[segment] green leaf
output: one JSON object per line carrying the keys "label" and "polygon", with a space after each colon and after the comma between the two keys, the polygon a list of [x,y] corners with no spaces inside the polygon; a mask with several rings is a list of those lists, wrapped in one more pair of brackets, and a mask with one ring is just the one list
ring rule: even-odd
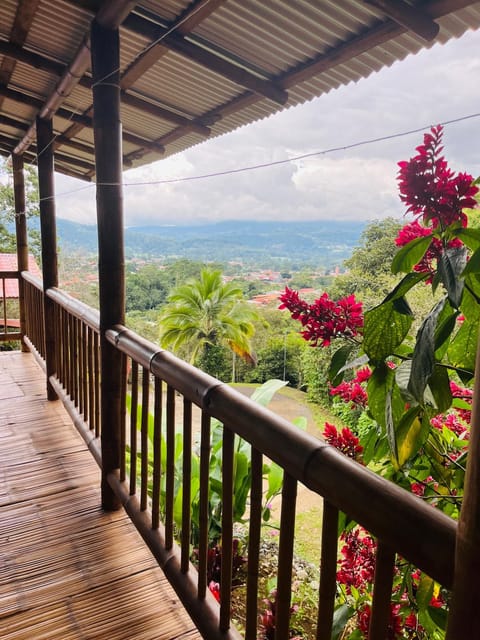
{"label": "green leaf", "polygon": [[465,247],[447,248],[437,261],[438,274],[446,289],[449,301],[454,309],[458,309],[461,303],[464,285],[464,281],[461,275],[465,268],[467,253]]}
{"label": "green leaf", "polygon": [[434,338],[434,349],[436,353],[442,346],[448,347],[447,342],[452,334],[456,326],[459,311],[455,311],[450,314],[451,309],[450,305],[445,305],[445,307],[437,322]]}
{"label": "green leaf", "polygon": [[471,273],[478,273],[480,270],[480,248],[473,253],[466,265],[462,275],[465,276]]}
{"label": "green leaf", "polygon": [[412,364],[412,360],[405,360],[399,364],[395,371],[395,379],[401,394],[406,403],[412,404],[415,403],[415,399],[408,389],[408,386],[411,374]]}
{"label": "green leaf", "polygon": [[480,248],[480,229],[470,228],[461,228],[454,231],[453,235],[461,239],[464,244],[469,247],[472,251],[476,251],[476,249]]}
{"label": "green leaf", "polygon": [[409,291],[418,283],[425,280],[428,276],[428,274],[413,272],[411,272],[406,275],[386,297],[383,302],[387,302],[391,300],[397,299],[402,297]]}
{"label": "green leaf", "polygon": [[416,593],[416,599],[419,610],[427,610],[430,602],[433,595],[434,587],[434,583],[433,579],[422,573],[421,577]]}
{"label": "green leaf", "polygon": [[436,365],[431,376],[428,384],[434,400],[436,408],[439,413],[444,413],[449,409],[452,403],[452,396],[449,377],[446,368]]}
{"label": "green leaf", "polygon": [[365,314],[363,348],[370,360],[378,362],[391,355],[399,344],[400,345],[407,334],[413,321],[413,316],[408,306],[404,306],[402,311],[398,309],[399,301],[405,299],[397,299],[382,303]]}
{"label": "green leaf", "polygon": [[263,384],[254,391],[251,397],[251,399],[255,401],[261,405],[266,407],[270,402],[277,391],[289,384],[285,381],[274,379],[270,379]]}
{"label": "green leaf", "polygon": [[272,461],[270,468],[267,478],[268,484],[268,488],[266,496],[266,500],[267,502],[275,495],[281,490],[283,482],[283,469],[279,465]]}
{"label": "green leaf", "polygon": [[354,347],[354,344],[347,344],[340,348],[333,354],[328,372],[328,378],[332,385],[333,386],[337,386],[343,381],[343,376],[338,374],[345,370],[343,368],[347,361]]}
{"label": "green leaf", "polygon": [[478,321],[480,317],[480,306],[479,302],[480,298],[480,283],[476,274],[468,274],[465,279],[465,287],[461,307],[461,311],[467,319],[474,321],[474,320]]}
{"label": "green leaf", "polygon": [[398,451],[397,462],[400,469],[413,456],[417,453],[428,435],[430,426],[428,419],[424,419],[420,415],[421,407],[417,406],[408,410],[404,415],[400,421],[397,428],[397,447]]}
{"label": "green leaf", "polygon": [[367,384],[367,390],[369,401],[369,411],[373,419],[382,427],[385,433],[387,425],[387,402],[389,403],[388,408],[394,423],[398,421],[403,412],[404,404],[398,388],[395,384],[395,373],[384,363],[380,363],[372,372]]}
{"label": "green leaf", "polygon": [[386,422],[386,432],[390,450],[392,455],[395,460],[399,460],[399,456],[397,442],[395,431],[395,423],[393,414],[392,397],[392,391],[391,389],[387,391],[386,400],[386,406],[385,410]]}
{"label": "green leaf", "polygon": [[434,308],[423,322],[418,332],[414,351],[412,359],[412,365],[409,383],[408,384],[408,390],[420,404],[424,404],[424,392],[434,368],[435,360],[435,343],[434,338],[438,318],[442,311],[445,304],[445,299],[442,299]]}
{"label": "green leaf", "polygon": [[391,268],[393,275],[402,272],[407,273],[411,272],[413,267],[422,259],[429,247],[432,240],[431,236],[422,236],[424,237],[417,238],[410,242],[399,250],[393,259]]}
{"label": "green leaf", "polygon": [[353,615],[355,611],[354,608],[346,604],[344,604],[335,609],[333,619],[331,640],[339,640],[343,632],[348,621]]}
{"label": "green leaf", "polygon": [[456,335],[452,341],[448,351],[448,356],[451,363],[456,367],[461,368],[473,373],[475,368],[475,360],[478,341],[478,337],[479,327],[478,322],[472,322],[466,319],[462,324]]}
{"label": "green leaf", "polygon": [[447,625],[448,613],[445,609],[437,607],[430,606],[428,609],[428,613],[430,617],[436,626],[441,630],[446,631]]}

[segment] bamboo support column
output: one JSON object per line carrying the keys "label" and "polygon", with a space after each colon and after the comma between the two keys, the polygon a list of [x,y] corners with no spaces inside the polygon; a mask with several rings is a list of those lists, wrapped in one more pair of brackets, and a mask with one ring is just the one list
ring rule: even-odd
{"label": "bamboo support column", "polygon": [[105,338],[106,330],[116,324],[124,324],[125,314],[125,292],[122,177],[122,146],[120,113],[119,58],[119,30],[107,28],[93,21],[91,33],[93,87],[95,159],[97,184],[96,196],[99,248],[100,337],[101,359],[101,431],[102,453],[102,507],[108,511],[121,507],[120,503],[107,482],[107,474],[120,468],[120,444],[122,424],[122,355]]}
{"label": "bamboo support column", "polygon": [[[27,230],[25,208],[25,191],[24,170],[23,155],[12,154],[14,192],[15,214],[16,241],[17,253],[17,268],[20,273],[28,269],[28,247]],[[19,281],[19,308],[20,330],[22,337],[21,348],[23,352],[29,351],[23,340],[26,330],[24,281],[20,276]]]}
{"label": "bamboo support column", "polygon": [[454,581],[452,599],[448,621],[446,640],[458,640],[462,638],[477,638],[480,627],[480,592],[476,585],[480,574],[480,374],[480,341],[477,350],[476,365],[475,369],[476,373],[474,389],[469,450],[464,488],[464,497],[457,530]]}
{"label": "bamboo support column", "polygon": [[37,135],[38,163],[39,194],[40,198],[40,216],[43,281],[43,301],[45,324],[45,342],[47,385],[47,396],[49,400],[56,400],[57,396],[49,380],[50,376],[54,374],[56,360],[55,353],[56,345],[54,327],[54,303],[45,293],[49,288],[58,286],[55,206],[54,177],[53,132],[52,121],[37,117],[36,127]]}

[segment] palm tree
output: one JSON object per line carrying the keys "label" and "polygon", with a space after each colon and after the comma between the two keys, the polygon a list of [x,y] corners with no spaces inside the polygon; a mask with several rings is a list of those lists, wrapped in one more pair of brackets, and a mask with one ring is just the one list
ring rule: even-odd
{"label": "palm tree", "polygon": [[224,283],[220,270],[202,269],[199,279],[193,279],[175,288],[168,298],[168,302],[160,316],[160,341],[162,346],[186,353],[193,364],[201,358],[203,362],[208,362],[208,353],[221,346],[227,346],[237,355],[250,362],[254,362],[250,340],[254,332],[254,320],[258,318],[256,311],[244,301],[242,290],[232,283]]}

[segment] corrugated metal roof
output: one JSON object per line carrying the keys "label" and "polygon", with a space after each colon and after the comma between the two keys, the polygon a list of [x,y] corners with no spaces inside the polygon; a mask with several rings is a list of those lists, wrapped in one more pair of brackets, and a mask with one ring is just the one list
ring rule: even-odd
{"label": "corrugated metal roof", "polygon": [[[220,135],[289,106],[310,100],[341,85],[356,81],[436,42],[444,42],[480,25],[480,3],[463,0],[411,0],[403,4],[438,22],[440,30],[434,41],[425,40],[419,33],[418,21],[405,26],[405,21],[375,6],[375,1],[345,0],[218,0],[141,0],[121,26],[121,77],[125,75],[122,111],[125,166],[135,166],[156,159],[164,147],[164,155],[170,155],[210,137]],[[62,73],[74,58],[77,50],[89,33],[90,23],[102,6],[102,0],[40,0],[31,22],[21,16],[29,1],[3,0],[0,4],[0,153],[6,155],[14,149],[57,84]],[[91,125],[91,71],[87,68],[78,85],[72,87],[54,118],[54,131],[60,136],[54,144],[59,156],[58,169],[90,180],[94,174],[93,137]],[[162,43],[147,53],[148,64],[135,71],[138,60],[159,39]],[[26,151],[26,160],[34,159],[35,146]],[[6,59],[18,59],[14,66]],[[396,0],[395,7],[403,6]]]}
{"label": "corrugated metal roof", "polygon": [[[18,279],[7,279],[0,279],[0,298],[13,299],[18,299],[19,295]],[[18,267],[17,254],[5,253],[0,253],[0,272],[5,271],[17,271]],[[28,271],[33,275],[37,277],[43,277],[33,255],[29,253],[28,258]]]}

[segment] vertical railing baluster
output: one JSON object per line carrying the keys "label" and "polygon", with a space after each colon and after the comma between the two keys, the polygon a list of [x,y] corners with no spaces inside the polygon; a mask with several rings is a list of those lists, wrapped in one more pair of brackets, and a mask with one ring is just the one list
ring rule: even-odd
{"label": "vertical railing baluster", "polygon": [[276,602],[276,619],[275,640],[287,640],[289,636],[290,610],[291,602],[292,571],[294,540],[297,485],[296,479],[284,472],[280,526],[280,534],[278,558],[278,572]]}
{"label": "vertical railing baluster", "polygon": [[257,636],[258,608],[259,553],[260,549],[261,524],[262,518],[262,493],[263,471],[263,456],[258,450],[252,447],[251,454],[251,473],[252,479],[250,497],[250,513],[248,547],[248,554],[246,608],[246,617],[245,640],[256,640]]}
{"label": "vertical railing baluster", "polygon": [[128,357],[124,354],[122,354],[121,366],[122,368],[122,386],[120,391],[121,395],[121,419],[120,442],[120,479],[123,483],[126,477],[126,434],[127,424],[126,419],[127,413],[126,409],[127,399],[127,363]]}
{"label": "vertical railing baluster", "polygon": [[225,632],[230,628],[231,604],[232,564],[233,540],[233,514],[234,480],[234,443],[235,437],[234,432],[224,426],[223,432],[222,453],[222,552],[221,575],[220,622],[220,631]]}
{"label": "vertical railing baluster", "polygon": [[160,522],[160,504],[161,482],[161,467],[162,443],[161,434],[163,405],[162,394],[162,382],[159,378],[155,378],[154,395],[154,418],[153,463],[153,477],[152,500],[152,529],[158,529]]}
{"label": "vertical railing baluster", "polygon": [[167,550],[173,548],[173,532],[174,522],[173,515],[174,499],[175,477],[175,461],[174,457],[175,453],[175,389],[169,385],[167,387],[167,413],[166,436],[166,485],[165,508],[165,544]]}
{"label": "vertical railing baluster", "polygon": [[137,421],[138,399],[138,363],[133,360],[132,367],[131,405],[130,412],[130,471],[129,475],[130,483],[129,489],[130,495],[134,495],[136,492],[136,481],[137,459]]}
{"label": "vertical railing baluster", "polygon": [[84,393],[84,324],[80,319],[78,322],[78,345],[79,349],[78,354],[78,366],[79,388],[79,397],[78,408],[80,414],[84,414],[84,408],[85,404],[84,399],[85,398]]}
{"label": "vertical railing baluster", "polygon": [[192,446],[192,403],[184,397],[183,406],[183,458],[182,481],[182,518],[181,541],[181,571],[185,573],[189,570],[190,550],[191,528],[191,500]]}
{"label": "vertical railing baluster", "polygon": [[93,329],[87,326],[87,359],[88,381],[88,421],[90,430],[95,430],[94,387],[94,348]]}
{"label": "vertical railing baluster", "polygon": [[319,606],[317,624],[317,640],[331,640],[333,619],[336,591],[337,555],[338,541],[338,519],[339,513],[337,508],[325,500],[323,501],[322,539],[320,569],[319,602]]}
{"label": "vertical railing baluster", "polygon": [[79,322],[77,318],[73,317],[73,336],[72,342],[73,346],[72,353],[73,375],[73,397],[75,406],[78,408],[79,404],[79,335]]}
{"label": "vertical railing baluster", "polygon": [[209,491],[210,454],[211,448],[211,436],[210,432],[211,418],[206,412],[202,411],[201,418],[200,464],[200,488],[199,511],[199,539],[198,562],[198,597],[201,599],[205,598],[207,586],[208,542],[209,542],[209,502],[210,498]]}
{"label": "vertical railing baluster", "polygon": [[387,631],[391,616],[391,597],[394,573],[395,553],[390,547],[379,540],[377,546],[372,612],[371,616],[368,636],[369,640],[384,640],[387,636]]}
{"label": "vertical railing baluster", "polygon": [[149,393],[150,389],[149,370],[145,368],[142,368],[142,401],[141,424],[141,475],[140,498],[140,507],[142,510],[146,510],[148,502],[148,457],[149,453],[148,446],[148,431],[149,409]]}
{"label": "vertical railing baluster", "polygon": [[94,349],[93,353],[94,357],[94,389],[95,411],[94,410],[95,418],[95,437],[100,437],[101,426],[100,423],[100,375],[100,368],[99,337],[98,333],[95,330],[94,335]]}

